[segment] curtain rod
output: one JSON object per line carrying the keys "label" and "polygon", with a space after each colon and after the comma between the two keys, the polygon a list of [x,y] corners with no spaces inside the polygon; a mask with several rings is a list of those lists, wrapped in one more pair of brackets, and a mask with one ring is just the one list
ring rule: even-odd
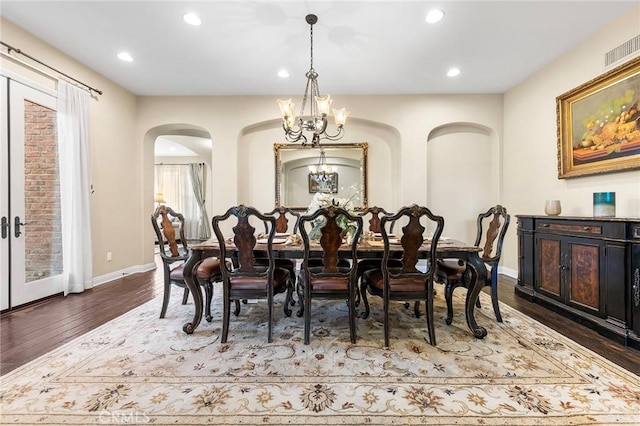
{"label": "curtain rod", "polygon": [[22,51],[22,50],[14,47],[4,42],[0,41],[0,44],[8,49],[9,54],[12,50],[18,54],[22,55],[39,64],[50,69],[59,74],[75,82],[100,95],[104,94],[102,91],[94,88],[78,80],[39,60]]}
{"label": "curtain rod", "polygon": [[162,163],[156,163],[153,165],[179,165],[179,166],[183,165],[187,166],[192,164],[196,164],[204,166],[206,164],[202,162],[198,163],[164,163],[160,162]]}

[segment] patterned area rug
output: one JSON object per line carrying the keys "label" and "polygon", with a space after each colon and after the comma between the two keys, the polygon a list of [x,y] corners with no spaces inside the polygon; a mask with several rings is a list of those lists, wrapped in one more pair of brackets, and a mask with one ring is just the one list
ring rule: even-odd
{"label": "patterned area rug", "polygon": [[160,299],[148,303],[22,367],[1,377],[0,408],[2,423],[41,424],[451,424],[640,424],[640,379],[507,306],[501,305],[504,323],[496,323],[488,296],[481,294],[483,308],[476,311],[478,322],[489,330],[486,339],[476,340],[467,328],[462,307],[464,290],[456,291],[456,316],[451,326],[445,325],[445,305],[440,287],[436,299],[437,347],[432,347],[425,338],[425,319],[413,317],[413,311],[398,303],[392,306],[392,348],[384,350],[380,302],[372,297],[372,317],[358,321],[358,344],[350,344],[346,303],[335,301],[314,301],[311,345],[303,345],[303,320],[294,314],[289,319],[282,314],[282,298],[276,299],[274,343],[266,343],[266,310],[263,302],[245,304],[239,317],[232,317],[228,344],[220,344],[220,301],[215,302],[213,323],[203,322],[194,335],[186,335],[181,328],[192,312],[192,305],[179,305],[180,293],[176,287],[166,318],[159,320]]}

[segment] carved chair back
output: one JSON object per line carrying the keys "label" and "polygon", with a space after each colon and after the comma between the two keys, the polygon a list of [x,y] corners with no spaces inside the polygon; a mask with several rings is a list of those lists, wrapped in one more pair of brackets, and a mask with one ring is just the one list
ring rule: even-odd
{"label": "carved chair back", "polygon": [[[151,216],[151,221],[158,241],[161,258],[170,264],[176,261],[185,260],[188,256],[188,250],[187,241],[185,237],[184,228],[185,219],[183,215],[174,211],[171,207],[163,205],[159,205]],[[173,226],[177,224],[177,228]]]}
{"label": "carved chair back", "polygon": [[477,233],[474,245],[483,249],[481,256],[483,261],[491,267],[498,264],[501,255],[504,238],[510,222],[510,216],[507,212],[506,208],[500,205],[496,205],[485,212],[480,214],[477,219]]}
{"label": "carved chair back", "polygon": [[[275,216],[276,220],[275,228],[277,233],[287,233],[296,234],[298,231],[298,222],[301,215],[300,213],[291,209],[286,207],[281,206],[275,208],[266,214]],[[293,224],[289,223],[293,220]]]}

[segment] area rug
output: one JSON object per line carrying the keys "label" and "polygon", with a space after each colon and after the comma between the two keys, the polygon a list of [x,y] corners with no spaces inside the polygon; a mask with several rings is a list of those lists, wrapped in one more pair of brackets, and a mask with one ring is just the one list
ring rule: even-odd
{"label": "area rug", "polygon": [[193,335],[186,335],[181,328],[192,313],[193,305],[181,305],[177,287],[165,319],[159,319],[160,299],[148,303],[75,340],[1,377],[0,408],[2,424],[303,424],[541,424],[640,424],[640,378],[508,307],[501,305],[504,324],[496,323],[488,296],[481,294],[482,308],[477,310],[477,321],[489,331],[483,340],[474,338],[466,325],[463,310],[464,290],[457,290],[454,302],[456,315],[450,327],[444,321],[446,311],[441,289],[435,299],[437,348],[428,344],[424,317],[417,318],[400,303],[392,305],[391,347],[383,348],[381,303],[372,297],[372,316],[357,321],[358,343],[350,344],[346,303],[338,301],[314,301],[311,345],[303,345],[303,320],[294,314],[287,318],[282,312],[282,299],[277,299],[274,315],[274,342],[267,343],[265,302],[243,304],[239,318],[232,316],[228,343],[220,344],[220,301],[216,298],[212,323],[203,322]]}

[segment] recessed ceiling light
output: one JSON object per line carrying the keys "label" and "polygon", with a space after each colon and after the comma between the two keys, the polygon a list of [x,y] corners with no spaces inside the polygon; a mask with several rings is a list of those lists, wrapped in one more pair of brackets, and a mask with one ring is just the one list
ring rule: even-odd
{"label": "recessed ceiling light", "polygon": [[285,79],[283,78],[288,78],[290,76],[289,72],[285,69],[281,69],[278,73],[278,75],[279,77]]}
{"label": "recessed ceiling light", "polygon": [[454,68],[449,69],[448,73],[447,71],[447,76],[450,77],[454,77],[459,75],[461,71],[460,70],[460,69],[454,67]]}
{"label": "recessed ceiling light", "polygon": [[201,20],[200,19],[196,14],[192,13],[188,13],[182,16],[185,22],[191,25],[196,26],[200,25],[201,24]]}
{"label": "recessed ceiling light", "polygon": [[133,62],[134,59],[133,58],[128,52],[121,52],[117,54],[117,57],[121,60],[127,62]]}
{"label": "recessed ceiling light", "polygon": [[426,17],[426,22],[429,23],[435,23],[440,21],[444,16],[444,11],[437,9],[436,9],[429,11]]}

